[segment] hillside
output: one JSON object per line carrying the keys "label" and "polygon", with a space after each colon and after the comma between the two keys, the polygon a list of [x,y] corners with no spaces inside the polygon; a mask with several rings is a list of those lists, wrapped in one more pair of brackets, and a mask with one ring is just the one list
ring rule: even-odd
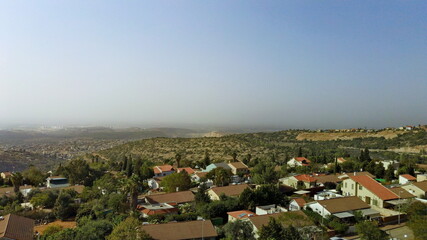
{"label": "hillside", "polygon": [[[156,138],[131,142],[95,153],[106,159],[117,161],[121,161],[126,154],[157,162],[173,161],[176,153],[180,153],[184,160],[192,161],[200,161],[208,152],[212,161],[225,161],[233,159],[233,153],[237,153],[237,158],[241,160],[248,158],[248,153],[252,159],[261,159],[274,158],[283,161],[294,155],[300,146],[306,155],[316,159],[333,159],[333,156],[343,154],[351,154],[356,157],[361,148],[367,147],[373,150],[379,149],[376,154],[378,158],[390,158],[394,152],[398,152],[402,149],[412,149],[414,155],[420,155],[427,144],[427,134],[425,130],[409,131],[381,131],[377,133],[319,133],[312,131],[291,130],[271,133],[254,133],[230,135],[221,137],[187,138]],[[308,139],[320,139],[321,136],[322,140],[306,140]]]}

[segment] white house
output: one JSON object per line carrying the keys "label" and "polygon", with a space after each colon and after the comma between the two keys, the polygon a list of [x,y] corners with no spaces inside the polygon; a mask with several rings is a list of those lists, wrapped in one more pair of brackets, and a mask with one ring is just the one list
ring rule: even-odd
{"label": "white house", "polygon": [[47,178],[47,188],[58,188],[67,187],[71,185],[68,183],[68,179],[63,177],[53,176]]}
{"label": "white house", "polygon": [[153,167],[154,172],[154,176],[157,177],[161,177],[169,175],[175,172],[174,168],[170,165],[163,165],[161,166],[157,166]]}
{"label": "white house", "polygon": [[314,200],[322,200],[335,198],[339,197],[343,197],[342,195],[338,194],[338,191],[336,190],[326,190],[319,192],[314,195]]}
{"label": "white house", "polygon": [[276,213],[287,212],[287,209],[283,207],[273,204],[271,205],[261,206],[257,206],[255,210],[257,210],[254,212],[258,215],[263,215]]}
{"label": "white house", "polygon": [[289,206],[289,211],[295,211],[302,210],[306,204],[306,201],[302,198],[295,198],[291,200]]}
{"label": "white house", "polygon": [[304,166],[309,166],[311,162],[311,161],[304,157],[297,157],[293,158],[287,162],[287,164],[289,167]]}
{"label": "white house", "polygon": [[417,180],[418,179],[409,174],[401,174],[403,175],[399,175],[399,184],[403,185],[407,184],[411,182],[416,182]]}

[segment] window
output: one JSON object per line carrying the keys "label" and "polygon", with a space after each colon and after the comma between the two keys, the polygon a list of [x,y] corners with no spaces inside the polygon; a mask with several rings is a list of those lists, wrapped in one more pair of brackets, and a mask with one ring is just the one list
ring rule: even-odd
{"label": "window", "polygon": [[347,182],[345,182],[345,188],[347,188]]}
{"label": "window", "polygon": [[363,190],[363,188],[360,184],[359,186],[359,190]]}
{"label": "window", "polygon": [[373,199],[372,203],[373,201],[373,205],[378,206],[378,201],[375,199]]}
{"label": "window", "polygon": [[353,191],[354,187],[354,184],[351,184],[351,188]]}

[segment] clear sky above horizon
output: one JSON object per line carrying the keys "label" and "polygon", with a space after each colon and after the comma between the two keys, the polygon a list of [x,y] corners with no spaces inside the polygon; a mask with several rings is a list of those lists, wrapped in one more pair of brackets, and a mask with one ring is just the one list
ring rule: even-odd
{"label": "clear sky above horizon", "polygon": [[24,124],[61,125],[76,124],[147,126],[212,126],[302,128],[383,127],[427,123],[427,0],[333,1],[302,0],[288,1],[103,1],[98,0],[84,1],[18,1],[0,1],[0,127]]}

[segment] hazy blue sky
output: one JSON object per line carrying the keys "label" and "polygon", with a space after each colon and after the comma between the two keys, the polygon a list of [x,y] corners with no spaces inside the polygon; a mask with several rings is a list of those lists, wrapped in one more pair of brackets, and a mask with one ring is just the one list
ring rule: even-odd
{"label": "hazy blue sky", "polygon": [[0,125],[23,124],[92,124],[97,125],[122,124],[148,126],[271,126],[285,128],[385,127],[406,124],[427,124],[427,0],[343,1],[296,0],[292,1],[217,1],[158,1],[86,1],[13,1],[0,1]]}

